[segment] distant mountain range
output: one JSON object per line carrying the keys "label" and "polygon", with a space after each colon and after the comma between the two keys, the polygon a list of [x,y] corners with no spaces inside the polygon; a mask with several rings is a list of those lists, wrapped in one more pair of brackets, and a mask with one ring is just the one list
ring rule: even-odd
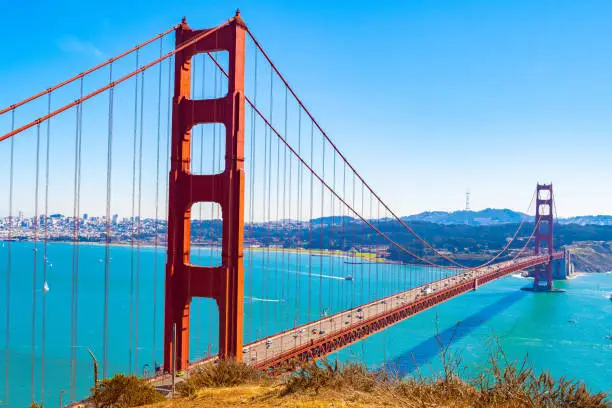
{"label": "distant mountain range", "polygon": [[[527,216],[523,213],[507,209],[493,209],[489,208],[479,211],[462,211],[446,212],[442,211],[426,212],[414,215],[403,217],[403,220],[411,222],[417,221],[434,223],[445,225],[465,225],[480,226],[519,223],[526,217],[528,222],[533,222],[535,216]],[[594,216],[581,216],[566,218],[559,218],[558,222],[562,224],[595,225],[612,225],[612,215],[596,215]]]}

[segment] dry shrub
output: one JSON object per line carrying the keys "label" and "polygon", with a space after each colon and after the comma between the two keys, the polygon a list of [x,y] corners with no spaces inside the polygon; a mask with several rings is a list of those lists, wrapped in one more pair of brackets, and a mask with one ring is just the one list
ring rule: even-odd
{"label": "dry shrub", "polygon": [[608,394],[600,392],[594,393],[588,391],[584,384],[563,378],[555,380],[547,370],[537,375],[527,356],[521,362],[509,361],[496,338],[492,337],[489,343],[490,349],[489,365],[474,379],[464,380],[461,374],[462,366],[460,358],[453,357],[448,345],[441,346],[440,357],[443,366],[441,372],[428,377],[422,377],[417,365],[417,375],[411,378],[401,379],[396,377],[384,387],[387,394],[392,395],[404,405],[431,406],[461,404],[475,408],[496,407],[523,407],[538,408],[561,407],[592,408],[611,408],[612,404],[607,400]]}
{"label": "dry shrub", "polygon": [[299,392],[306,392],[310,391],[317,393],[322,389],[332,389],[336,390],[349,389],[357,391],[369,392],[373,391],[377,383],[381,383],[385,380],[381,373],[368,371],[367,367],[363,364],[353,362],[349,363],[339,364],[337,360],[331,365],[326,359],[322,359],[319,363],[315,362],[308,364],[286,379],[281,394],[286,395]]}
{"label": "dry shrub", "polygon": [[118,374],[111,378],[103,380],[99,383],[97,388],[92,390],[92,395],[91,399],[95,406],[99,408],[119,408],[136,407],[142,405],[163,401],[165,398],[159,393],[155,389],[152,385],[144,380],[132,375]]}
{"label": "dry shrub", "polygon": [[207,364],[200,368],[190,373],[188,378],[177,385],[176,389],[180,396],[191,397],[195,395],[198,389],[202,388],[217,387],[229,387],[236,386],[248,383],[254,383],[263,381],[268,378],[262,371],[235,360],[220,360],[214,363]]}
{"label": "dry shrub", "polygon": [[490,355],[488,368],[471,382],[480,392],[477,406],[484,407],[505,404],[515,402],[516,406],[535,407],[612,407],[612,403],[607,400],[608,394],[601,392],[591,393],[583,383],[563,377],[557,380],[553,378],[549,371],[543,371],[537,374],[532,364],[528,362],[528,355],[520,362],[509,361],[497,339],[493,337],[490,343]]}

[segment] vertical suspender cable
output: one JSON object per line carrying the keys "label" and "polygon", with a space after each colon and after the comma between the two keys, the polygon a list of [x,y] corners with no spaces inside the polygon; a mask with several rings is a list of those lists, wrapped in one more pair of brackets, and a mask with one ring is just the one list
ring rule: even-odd
{"label": "vertical suspender cable", "polygon": [[[313,210],[314,204],[313,200],[314,184],[314,172],[311,172],[310,177],[309,210],[309,220],[308,224],[309,228],[309,242],[308,265],[308,322],[312,321],[311,311],[312,295],[312,251],[313,247],[312,243],[313,225]],[[311,121],[310,144],[310,167],[313,168],[314,152],[313,154],[314,146],[314,125]]]}
{"label": "vertical suspender cable", "polygon": [[[134,115],[133,138],[133,150],[132,154],[133,158],[132,165],[132,201],[130,225],[131,232],[130,251],[130,295],[129,318],[129,373],[134,373],[133,362],[134,335],[133,331],[134,327],[134,273],[134,257],[135,231],[134,227],[135,223],[136,177],[137,138],[138,132],[138,94],[139,76],[135,75],[134,102]],[[139,69],[139,53],[137,49],[136,54],[136,68]]]}
{"label": "vertical suspender cable", "polygon": [[[11,138],[10,147],[9,183],[9,224],[8,231],[7,254],[6,292],[6,333],[5,368],[5,400],[7,407],[9,403],[9,399],[10,357],[10,328],[11,306],[11,274],[12,236],[14,219],[13,218],[13,190],[14,168],[14,138]],[[13,110],[11,114],[11,129],[15,130],[15,110]]]}
{"label": "vertical suspender cable", "polygon": [[[162,93],[162,76],[163,64],[160,62],[158,76],[158,95],[157,118],[156,162],[155,202],[154,237],[153,292],[153,312],[152,335],[152,351],[151,360],[154,370],[156,366],[157,342],[157,312],[158,272],[159,226],[159,194],[160,172],[160,156],[161,134],[161,115]],[[160,59],[163,54],[163,39],[160,39],[160,44],[159,51]]]}
{"label": "vertical suspender cable", "polygon": [[[109,312],[110,267],[110,253],[111,231],[111,198],[112,164],[113,121],[114,107],[114,87],[111,87],[109,91],[108,124],[107,147],[106,201],[106,226],[105,249],[104,291],[103,342],[103,378],[107,377],[108,373],[108,334]],[[109,82],[112,82],[112,64],[110,64],[109,75]]]}
{"label": "vertical suspender cable", "polygon": [[[48,202],[49,180],[50,139],[51,123],[51,119],[47,120],[46,137],[46,143],[45,184],[44,224],[44,250],[43,255],[44,259],[43,268],[43,281],[45,285],[47,283],[48,251],[47,252],[48,234]],[[45,398],[45,368],[46,340],[46,318],[47,304],[46,293],[43,291],[42,302],[41,340],[41,405],[44,406]],[[51,110],[51,91],[48,95],[48,114]]]}
{"label": "vertical suspender cable", "polygon": [[[356,273],[355,268],[356,264],[357,248],[352,248],[352,268],[351,266],[352,272],[352,276],[356,278]],[[356,208],[355,205],[355,173],[353,170],[352,194],[352,208]],[[351,308],[355,307],[355,301],[356,291],[355,286],[357,285],[352,285],[351,298]],[[352,320],[354,312],[351,316]]]}
{"label": "vertical suspender cable", "polygon": [[32,305],[31,328],[31,401],[35,401],[35,392],[34,388],[35,382],[35,360],[36,338],[36,314],[37,304],[36,300],[38,259],[37,255],[38,247],[38,224],[39,220],[38,213],[39,189],[40,150],[40,123],[36,127],[36,154],[35,177],[35,189],[33,231],[33,260],[32,283]]}
{"label": "vertical suspender cable", "polygon": [[[344,204],[341,208],[342,210],[342,222],[341,226],[342,246],[342,251],[346,254],[346,246],[345,223],[346,219],[345,214],[346,209]],[[344,200],[346,200],[346,163],[343,164],[342,198]],[[346,262],[343,262],[342,267],[345,278],[346,276]],[[347,291],[345,288],[343,296],[347,296]],[[348,297],[344,303],[348,305]],[[347,285],[343,285],[343,289],[344,287]]]}
{"label": "vertical suspender cable", "polygon": [[[166,170],[165,168],[166,179],[165,203],[166,203],[165,213],[169,218],[169,182],[170,160],[171,153],[170,150],[171,128],[172,122],[171,118],[172,108],[172,88],[173,56],[168,59],[168,71],[167,94],[167,108],[166,141]],[[154,371],[157,372],[157,363],[154,368]],[[166,221],[166,227],[168,226],[167,219]],[[157,297],[154,301],[157,302]]]}
{"label": "vertical suspender cable", "polygon": [[[267,224],[266,232],[268,244],[266,246],[266,264],[269,269],[270,267],[270,246],[272,241],[271,224],[271,202],[272,180],[272,129],[268,127],[268,152],[267,156],[268,160],[268,170],[267,174],[268,178],[267,183],[268,190],[267,191],[267,204],[266,208]],[[268,325],[270,321],[268,315],[270,302],[264,302],[264,307],[266,312],[265,327],[265,336],[268,336],[270,333]],[[273,71],[271,67],[270,98],[270,115],[272,115],[273,95],[272,86]],[[267,296],[270,296],[273,289],[273,285],[268,293]]]}
{"label": "vertical suspender cable", "polygon": [[[201,265],[203,237],[203,208],[200,203],[199,207],[198,249],[197,254],[198,260],[198,264]],[[200,126],[200,157],[199,166],[200,174],[206,174],[203,167],[204,145],[204,126]],[[196,344],[199,353],[200,348],[199,344],[200,340],[201,312],[202,304],[197,302],[196,315],[197,326],[196,324],[197,338]],[[205,66],[206,56],[202,54],[202,76],[201,99],[205,99]],[[210,318],[208,337],[209,341],[211,338],[212,322]],[[209,316],[212,311],[209,306]],[[195,70],[193,74],[194,78],[196,75]],[[213,225],[212,220],[211,218],[211,225]],[[213,160],[213,167],[214,165],[214,158]],[[195,88],[195,81],[194,86]]]}
{"label": "vertical suspender cable", "polygon": [[[297,180],[297,188],[298,188],[296,204],[297,204],[298,236],[296,260],[297,264],[296,294],[296,312],[299,320],[301,318],[300,311],[301,301],[300,280],[302,265],[301,249],[302,245],[302,210],[303,188],[302,182],[303,178],[302,171],[303,167],[302,162],[298,159]],[[302,112],[301,108],[298,108],[298,156],[301,156],[301,132]]]}
{"label": "vertical suspender cable", "polygon": [[[71,346],[71,368],[70,397],[71,401],[75,401],[76,395],[77,369],[77,349],[78,327],[78,295],[79,261],[79,222],[80,208],[79,204],[80,198],[81,143],[82,129],[82,113],[83,105],[78,103],[76,113],[75,159],[74,178],[73,224],[73,253],[72,276],[72,315],[71,333],[72,337]],[[83,95],[83,77],[80,80],[80,99]]]}
{"label": "vertical suspender cable", "polygon": [[[193,308],[195,312],[192,316],[190,311],[190,326],[194,326],[191,322],[193,317],[195,320],[195,347],[190,347],[190,353],[195,349],[196,355],[196,359],[199,355],[199,339],[200,341],[198,322],[199,313],[198,302],[194,304],[190,305],[190,309]],[[191,57],[190,99],[195,100],[197,71],[197,64],[194,63],[195,57]],[[190,130],[189,146],[190,150],[189,157],[189,172],[193,173],[194,167],[194,154],[195,148],[193,126]],[[193,244],[192,240],[193,228],[195,224],[193,213],[193,205],[190,209],[190,236],[186,238],[190,241],[190,253],[188,254],[189,260],[191,257],[191,244]],[[193,204],[193,185],[191,185],[189,189],[189,202]],[[192,117],[194,116],[195,108],[192,103],[191,112]],[[190,293],[190,284],[188,281],[187,286],[187,293]]]}
{"label": "vertical suspender cable", "polygon": [[140,120],[139,151],[139,169],[138,202],[137,241],[137,259],[135,297],[135,350],[134,354],[135,358],[134,368],[138,373],[138,353],[139,331],[139,317],[140,295],[141,252],[142,228],[142,170],[143,148],[144,126],[144,94],[145,72],[143,70],[141,80]]}
{"label": "vertical suspender cable", "polygon": [[[267,167],[268,143],[268,130],[266,126],[264,129],[264,155],[262,177],[262,224],[266,230],[264,239],[268,238],[267,228],[270,226],[266,224],[266,196],[267,179],[266,175],[268,171]],[[265,248],[262,248],[262,258],[261,262],[262,268],[262,281],[266,280],[265,276],[267,267],[266,263]],[[262,305],[262,318],[265,329],[267,329],[267,309],[264,302]],[[266,298],[266,286],[265,284],[261,286],[262,288],[262,299]],[[265,242],[266,246],[269,243]]]}
{"label": "vertical suspender cable", "polygon": [[[256,202],[255,197],[256,162],[255,160],[256,154],[256,119],[254,110],[251,107],[251,155],[250,164],[251,168],[250,191],[250,208],[249,208],[251,224],[251,230],[254,235],[255,223],[254,219],[255,215],[254,207]],[[257,335],[257,334],[253,332],[253,322],[255,318],[254,314],[253,299],[253,281],[255,272],[253,264],[253,252],[252,248],[249,252],[250,261],[249,264],[249,287],[250,291],[249,302],[249,319],[251,326],[251,340],[255,340]],[[257,103],[257,51],[254,47],[254,77],[253,82],[254,102]]]}
{"label": "vertical suspender cable", "polygon": [[[360,260],[360,264],[359,268],[361,276],[360,283],[360,303],[369,301],[369,299],[364,298],[364,270],[365,266],[363,260],[365,260],[362,253],[362,260]],[[364,185],[365,184],[361,183],[362,188],[361,189],[361,213],[365,218],[364,193]],[[361,226],[362,238],[362,243],[361,241],[362,248],[365,248],[366,248],[365,235],[365,223],[360,221]],[[364,249],[360,252],[366,253]]]}
{"label": "vertical suspender cable", "polygon": [[[222,149],[225,145],[226,139],[226,135],[224,126],[219,125],[217,129],[218,131],[216,134],[219,139],[216,144],[217,148],[215,162],[216,160],[219,170],[220,170],[222,166],[225,167],[225,163],[223,159]],[[219,81],[219,94],[222,95],[224,87],[224,78],[223,74],[220,70],[218,73]],[[218,244],[216,245],[217,250],[216,254],[219,260],[221,258],[222,246],[221,240],[217,239]],[[222,214],[219,206],[215,206],[216,219],[223,219]],[[218,238],[222,235],[222,226],[223,225],[219,224],[219,233],[214,235]]]}
{"label": "vertical suspender cable", "polygon": [[[280,195],[280,141],[276,138],[277,146],[276,171],[276,222],[280,223],[279,215]],[[274,277],[275,299],[283,295],[279,292],[279,284],[282,289],[282,281],[279,283],[279,250],[278,245],[275,249],[275,264],[274,268],[275,270]],[[282,303],[280,301],[274,303],[274,318],[275,324],[280,326],[275,326],[276,330],[281,331],[282,329],[282,324],[279,325],[278,310]],[[270,121],[272,121],[273,106],[272,105],[272,95],[271,97],[270,116]],[[271,72],[271,94],[273,94],[272,83],[273,77]],[[276,230],[277,239],[279,239],[278,232],[282,232],[282,228],[280,231]]]}
{"label": "vertical suspender cable", "polygon": [[[291,221],[292,199],[292,192],[293,194],[292,185],[292,181],[293,155],[289,151],[288,180],[288,197],[287,203],[288,209],[286,218]],[[287,268],[289,273],[291,262],[291,255],[290,251],[287,255]],[[291,289],[289,286],[289,277],[288,277],[287,300],[289,300],[289,294]],[[297,273],[293,275],[296,282],[298,281],[298,277]],[[287,237],[291,243],[289,231],[287,231]],[[297,292],[293,295],[297,298]],[[288,130],[284,133],[288,135]],[[291,322],[289,322],[289,327],[291,327]],[[294,326],[296,320],[294,317]],[[286,116],[289,115],[287,111]],[[293,246],[293,243],[290,244]],[[295,310],[294,315],[295,317]]]}
{"label": "vertical suspender cable", "polygon": [[[284,244],[286,241],[286,228],[283,226],[287,219],[286,215],[286,187],[287,165],[287,148],[285,144],[284,148],[283,161],[283,190],[282,194],[283,210],[282,209],[283,227],[281,230],[282,234],[282,245],[283,249],[281,265],[281,270],[284,274],[286,279],[283,285],[283,289],[281,295],[283,302],[288,299],[289,281],[290,276],[285,266],[286,258],[286,249]],[[285,98],[284,121],[284,131],[285,137],[288,137],[288,91],[285,86]],[[285,330],[288,326],[284,324],[281,330]],[[281,340],[281,351],[282,353],[283,343]]]}
{"label": "vertical suspender cable", "polygon": [[[332,256],[329,257],[330,263],[331,272],[331,276],[335,277],[335,269],[334,267],[336,258],[335,256],[335,249],[334,251],[336,245],[334,239],[333,232],[336,225],[335,206],[335,199],[333,195],[334,194],[330,194],[330,213],[331,217],[330,236],[329,240],[330,244],[330,251],[332,252]],[[336,152],[332,150],[333,166],[333,175],[332,188],[335,192],[336,186]],[[333,291],[336,280],[334,279],[329,286],[329,299],[328,301],[331,308],[333,305],[334,298],[338,296],[338,294],[334,295]]]}
{"label": "vertical suspender cable", "polygon": [[[372,299],[372,263],[371,260],[368,264],[368,289],[369,301],[373,300]],[[373,248],[374,254],[373,258],[374,262],[378,262],[378,253],[377,248],[374,242],[370,242],[371,247]],[[369,218],[373,223],[372,216],[373,218],[372,207],[372,196],[370,192],[369,203]],[[376,300],[376,298],[373,299]]]}
{"label": "vertical suspender cable", "polygon": [[[325,184],[321,183],[321,203],[320,226],[320,241],[319,248],[322,254],[325,248],[324,243],[324,185]],[[319,268],[319,312],[325,315],[326,310],[323,306],[323,257],[319,256],[320,263]],[[323,180],[325,180],[325,141],[326,140],[322,139],[322,176]],[[331,287],[331,281],[330,284]]]}
{"label": "vertical suspender cable", "polygon": [[[210,252],[209,257],[211,264],[214,259],[213,247],[214,243],[214,237],[216,236],[214,220],[214,205],[211,205],[210,218],[210,227],[208,231],[208,235],[210,244]],[[213,337],[212,330],[212,326],[214,307],[211,302],[208,307],[209,321],[208,339],[207,358],[210,354],[211,343]],[[211,174],[215,174],[216,164],[216,151],[215,147],[216,139],[216,134],[213,130],[212,135],[213,142],[212,153]],[[202,64],[203,69],[202,78],[202,98],[205,99],[206,65],[206,55],[203,55]],[[200,152],[201,156],[200,167],[203,173],[204,141],[204,129],[202,126],[201,133],[201,148]],[[215,197],[215,186],[212,182],[211,192],[211,196]],[[200,225],[202,228],[202,208],[200,205]],[[212,288],[213,282],[212,275],[210,275],[209,284]],[[215,76],[213,71],[213,76]]]}

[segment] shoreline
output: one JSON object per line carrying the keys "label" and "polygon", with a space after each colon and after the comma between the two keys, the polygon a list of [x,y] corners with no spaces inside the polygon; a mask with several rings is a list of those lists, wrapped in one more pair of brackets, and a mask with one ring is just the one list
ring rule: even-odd
{"label": "shoreline", "polygon": [[[348,260],[356,260],[355,264],[392,264],[404,266],[411,266],[422,267],[427,265],[422,264],[408,263],[404,263],[379,257],[372,253],[362,252],[354,255],[346,251],[337,250],[321,249],[293,248],[268,247],[254,246],[253,247],[245,246],[244,251],[249,252],[287,253],[296,254],[301,254],[314,256],[342,258]],[[152,243],[141,244],[126,242],[113,242],[108,244],[111,247],[137,248],[156,249],[165,249],[167,245],[159,243],[157,247]],[[46,242],[48,244],[73,245],[97,247],[105,247],[107,243],[96,241],[81,241],[54,240]],[[191,244],[191,248],[195,249],[216,250],[220,252],[221,247],[212,247],[208,245]],[[8,242],[17,243],[34,243],[34,240],[6,240],[0,239],[0,249]],[[44,241],[39,240],[37,245],[43,245]],[[365,255],[374,255],[372,256],[363,256]]]}

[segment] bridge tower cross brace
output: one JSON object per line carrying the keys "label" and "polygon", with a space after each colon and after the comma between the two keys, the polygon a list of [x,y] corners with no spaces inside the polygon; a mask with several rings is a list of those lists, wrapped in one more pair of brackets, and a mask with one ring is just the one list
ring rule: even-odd
{"label": "bridge tower cross brace", "polygon": [[[535,235],[535,254],[540,255],[546,253],[552,258],[554,250],[553,244],[553,188],[552,184],[538,184],[536,194],[536,216],[535,220],[541,220],[537,225]],[[536,266],[534,272],[534,289],[552,289],[553,264],[552,266],[552,260],[544,265],[542,264]],[[547,286],[543,287],[539,283],[544,280]]]}
{"label": "bridge tower cross brace", "polygon": [[[168,250],[166,269],[164,341],[164,371],[170,372],[187,368],[189,356],[190,303],[193,297],[203,297],[215,299],[219,313],[219,357],[242,359],[244,278],[243,255],[244,226],[244,84],[245,39],[246,27],[238,12],[235,17],[215,32],[198,40],[188,47],[175,54],[175,74],[172,116],[171,165],[169,177]],[[211,202],[220,204],[222,217],[222,256],[221,265],[217,267],[196,266],[190,263],[190,240],[191,206],[199,202]],[[227,94],[222,98],[197,100],[191,99],[191,60],[194,55],[215,51],[227,51],[229,61]],[[212,175],[195,175],[191,173],[191,130],[196,124],[221,123],[225,128],[225,167],[221,173]],[[177,46],[209,30],[192,30],[184,20],[175,32]]]}

